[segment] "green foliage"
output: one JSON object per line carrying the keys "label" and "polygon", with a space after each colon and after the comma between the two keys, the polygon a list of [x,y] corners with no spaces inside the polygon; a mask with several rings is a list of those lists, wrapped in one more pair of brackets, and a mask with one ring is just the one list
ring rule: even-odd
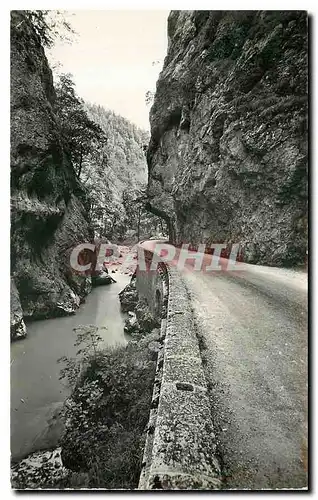
{"label": "green foliage", "polygon": [[98,327],[94,325],[81,325],[73,329],[77,336],[73,346],[80,347],[76,354],[76,358],[69,358],[65,356],[58,359],[58,363],[64,363],[65,365],[60,372],[60,379],[66,379],[72,388],[79,376],[83,364],[98,358],[100,344],[103,340],[98,332],[103,329],[106,330],[106,327]]}
{"label": "green foliage", "polygon": [[77,355],[81,354],[85,359],[89,359],[93,355],[96,359],[99,343],[103,341],[102,337],[98,333],[99,329],[103,329],[106,330],[106,327],[98,327],[94,325],[81,325],[73,330],[77,333],[77,339],[74,345],[82,347],[77,351]]}
{"label": "green foliage", "polygon": [[153,104],[154,100],[155,92],[151,91],[147,91],[145,95],[145,101],[147,106],[151,106]]}
{"label": "green foliage", "polygon": [[24,13],[26,17],[31,23],[40,39],[43,46],[50,48],[52,47],[57,39],[61,39],[65,41],[70,41],[70,35],[75,33],[70,24],[65,18],[65,11],[55,10],[56,11],[44,10],[25,10]]}
{"label": "green foliage", "polygon": [[76,95],[75,86],[70,74],[61,74],[55,88],[57,97],[55,111],[59,120],[61,128],[63,142],[66,150],[70,152],[72,161],[78,178],[85,174],[85,165],[89,165],[93,162],[99,168],[104,170],[107,165],[107,156],[104,147],[106,145],[107,139],[101,127],[89,118],[84,107],[84,102]]}
{"label": "green foliage", "polygon": [[145,208],[148,200],[146,187],[145,185],[133,191],[130,189],[125,189],[123,193],[123,204],[126,214],[126,223],[129,224],[130,229],[134,230],[136,239],[138,241],[153,236],[157,236],[158,238],[167,236],[168,232],[165,221],[151,213]]}
{"label": "green foliage", "polygon": [[252,22],[251,12],[246,12],[240,14],[241,19],[238,21],[236,12],[235,15],[236,19],[232,19],[231,13],[228,13],[227,17],[227,21],[225,25],[226,29],[220,30],[220,34],[210,45],[208,52],[208,57],[211,61],[229,58],[235,60],[239,58],[242,52],[242,48],[247,38]]}
{"label": "green foliage", "polygon": [[115,242],[123,241],[130,227],[130,220],[127,219],[122,197],[125,189],[132,191],[138,190],[146,180],[146,164],[144,149],[149,140],[149,135],[124,118],[100,106],[87,103],[85,108],[90,118],[102,128],[108,139],[105,148],[108,168],[104,172],[96,170],[96,165],[92,162],[90,166],[89,176],[83,180],[89,190],[92,202],[91,209],[92,219],[96,236],[103,237]]}
{"label": "green foliage", "polygon": [[65,366],[60,370],[60,377],[59,375],[60,380],[66,379],[67,380],[70,387],[73,387],[76,382],[80,372],[80,364],[78,363],[77,362],[75,358],[69,358],[65,356],[61,356],[57,361],[59,363],[64,363]]}
{"label": "green foliage", "polygon": [[110,167],[115,172],[118,179],[125,187],[129,186],[133,188],[138,187],[146,181],[146,164],[143,146],[147,145],[149,141],[149,133],[139,128],[128,120],[112,111],[106,109],[102,106],[93,104],[86,103],[86,109],[90,118],[101,127],[108,138],[106,149]]}
{"label": "green foliage", "polygon": [[78,487],[84,486],[94,488],[123,488],[132,489],[137,487],[141,466],[144,444],[144,431],[148,421],[156,363],[147,347],[150,337],[138,343],[130,343],[125,347],[93,351],[96,344],[98,331],[91,332],[93,339],[89,341],[83,329],[78,336],[79,345],[90,343],[90,356],[86,357],[87,365],[80,382],[76,385],[65,409],[66,428],[61,442],[62,450],[62,457],[64,465],[74,471],[76,476],[73,481],[72,475],[63,487],[70,487],[74,481],[78,483],[79,474],[83,479],[84,485],[79,481]]}
{"label": "green foliage", "polygon": [[134,243],[142,237],[144,238],[166,232],[160,219],[145,210],[145,203],[146,161],[144,152],[149,141],[148,133],[140,129],[124,118],[100,106],[85,103],[77,96],[72,79],[68,73],[60,76],[56,86],[57,99],[56,104],[56,113],[61,125],[63,142],[66,150],[70,152],[71,158],[77,176],[86,189],[90,207],[90,215],[96,237],[103,238],[119,243],[125,242]]}

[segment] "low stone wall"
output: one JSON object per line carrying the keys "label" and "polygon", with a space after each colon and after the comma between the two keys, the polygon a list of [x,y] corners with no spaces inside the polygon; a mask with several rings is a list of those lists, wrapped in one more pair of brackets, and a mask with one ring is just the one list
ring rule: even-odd
{"label": "low stone wall", "polygon": [[[166,266],[159,264],[157,271],[137,271],[136,276],[136,286],[139,296],[146,299],[149,309],[154,318],[159,321],[166,315],[167,311],[166,312],[168,293],[168,278]],[[152,258],[148,252],[147,258],[148,262]]]}
{"label": "low stone wall", "polygon": [[157,368],[141,474],[138,490],[167,490],[220,489],[221,485],[220,469],[216,456],[216,443],[211,416],[206,384],[191,307],[185,284],[177,270],[162,265],[158,273],[137,273],[137,291],[147,298],[150,307],[158,315],[158,293],[162,293],[162,304],[167,297],[167,315],[161,319],[161,348],[158,355]]}

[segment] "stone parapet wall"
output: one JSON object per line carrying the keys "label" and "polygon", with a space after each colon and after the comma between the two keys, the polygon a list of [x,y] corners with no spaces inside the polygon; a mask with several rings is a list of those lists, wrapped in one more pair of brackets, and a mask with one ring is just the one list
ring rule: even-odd
{"label": "stone parapet wall", "polygon": [[[195,489],[202,490],[220,489],[221,485],[220,467],[216,455],[216,442],[201,357],[190,302],[185,285],[179,273],[174,269],[164,266],[165,270],[157,273],[137,272],[137,290],[146,296],[149,304],[156,307],[156,293],[165,289],[164,281],[168,282],[167,315],[161,319],[161,336],[162,348],[158,353],[157,368],[141,474],[139,485],[139,490],[191,490]],[[163,302],[165,297],[163,292]]]}

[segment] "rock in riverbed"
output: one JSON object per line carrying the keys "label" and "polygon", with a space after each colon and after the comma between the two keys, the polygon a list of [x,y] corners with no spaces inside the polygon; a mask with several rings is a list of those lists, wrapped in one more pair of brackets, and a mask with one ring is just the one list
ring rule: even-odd
{"label": "rock in riverbed", "polygon": [[119,299],[121,304],[121,308],[123,312],[133,311],[135,308],[137,304],[138,300],[138,294],[136,288],[136,282],[135,278],[132,278],[130,282],[119,294]]}
{"label": "rock in riverbed", "polygon": [[20,302],[19,293],[13,280],[11,278],[11,296],[10,300],[11,304],[11,314],[10,318],[11,330],[11,340],[14,340],[26,337],[26,329],[25,324],[23,320],[23,316],[22,309]]}
{"label": "rock in riverbed", "polygon": [[105,272],[102,272],[100,275],[96,276],[92,276],[92,285],[95,286],[100,286],[107,285],[111,284],[114,280]]}
{"label": "rock in riverbed", "polygon": [[54,488],[54,485],[69,474],[69,470],[64,467],[61,458],[61,448],[55,448],[57,449],[46,451],[42,451],[34,453],[17,463],[11,466],[11,484],[14,489],[42,489]]}

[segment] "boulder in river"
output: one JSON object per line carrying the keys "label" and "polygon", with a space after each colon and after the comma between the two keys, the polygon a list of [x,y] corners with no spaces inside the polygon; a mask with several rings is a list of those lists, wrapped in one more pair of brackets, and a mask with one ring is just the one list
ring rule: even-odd
{"label": "boulder in river", "polygon": [[138,294],[136,288],[136,282],[135,278],[132,278],[130,282],[119,294],[119,298],[121,306],[122,311],[124,312],[133,311],[135,308],[138,302]]}
{"label": "boulder in river", "polygon": [[135,335],[139,336],[141,333],[139,324],[137,320],[136,315],[135,313],[130,311],[129,313],[129,317],[126,319],[124,328],[124,332],[133,336]]}
{"label": "boulder in river", "polygon": [[110,284],[115,281],[109,275],[109,274],[103,271],[99,275],[95,276],[92,276],[92,285],[95,286],[109,285]]}
{"label": "boulder in river", "polygon": [[10,297],[11,305],[10,324],[11,336],[11,340],[14,340],[26,337],[26,327],[23,318],[22,309],[20,301],[19,293],[17,289],[13,279],[11,279],[11,299]]}

